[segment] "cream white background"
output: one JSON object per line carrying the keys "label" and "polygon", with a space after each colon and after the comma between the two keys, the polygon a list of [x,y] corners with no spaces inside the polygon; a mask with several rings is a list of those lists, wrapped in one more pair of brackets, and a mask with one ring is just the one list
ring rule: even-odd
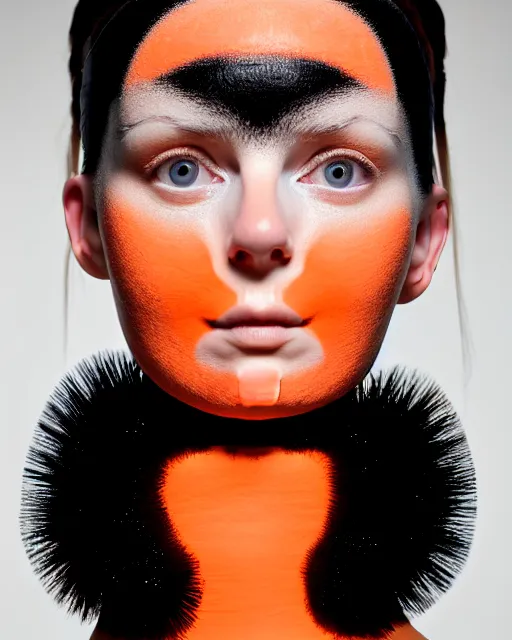
{"label": "cream white background", "polygon": [[[512,274],[512,258],[509,249],[512,227],[510,166],[512,77],[510,71],[510,30],[512,7],[507,0],[443,0],[449,39],[447,117],[452,150],[455,197],[462,249],[461,267],[472,343],[471,372],[463,372],[451,248],[447,248],[429,291],[417,302],[397,309],[378,364],[403,362],[427,371],[441,383],[463,418],[476,463],[479,485],[479,518],[476,538],[469,563],[451,591],[429,613],[417,620],[417,627],[431,640],[503,640],[512,637],[509,620],[512,603],[512,482],[509,366],[512,359],[510,278]],[[0,326],[0,478],[1,503],[0,520],[1,638],[13,640],[79,640],[89,638],[90,630],[58,608],[43,590],[30,569],[19,538],[18,519],[21,475],[34,424],[50,392],[64,371],[82,357],[101,348],[123,346],[108,284],[91,280],[74,265],[71,271],[71,290],[67,347],[64,338],[64,263],[67,241],[60,201],[68,127],[67,32],[74,4],[72,0],[20,0],[10,3],[3,0],[0,9],[0,171],[1,239],[0,262],[1,303]]]}

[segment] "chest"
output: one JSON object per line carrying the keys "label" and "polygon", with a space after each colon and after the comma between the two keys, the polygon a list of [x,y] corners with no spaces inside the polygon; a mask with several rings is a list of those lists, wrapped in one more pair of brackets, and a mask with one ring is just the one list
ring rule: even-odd
{"label": "chest", "polygon": [[165,510],[179,540],[198,561],[203,589],[203,594],[196,624],[186,638],[211,638],[262,638],[325,638],[326,634],[314,622],[307,610],[304,574],[310,552],[321,537],[327,520],[331,496],[329,459],[322,453],[270,451],[260,456],[231,455],[219,449],[205,453],[193,454],[170,463],[165,474],[161,494]]}

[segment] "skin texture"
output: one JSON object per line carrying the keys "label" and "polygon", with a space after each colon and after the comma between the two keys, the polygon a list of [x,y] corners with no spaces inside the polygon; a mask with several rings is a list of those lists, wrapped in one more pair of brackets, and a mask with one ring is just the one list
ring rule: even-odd
{"label": "skin texture", "polygon": [[[427,286],[446,237],[447,211],[440,188],[422,203],[415,186],[408,133],[383,48],[362,19],[341,5],[325,0],[290,4],[241,0],[236,8],[242,26],[237,38],[227,39],[226,3],[204,0],[178,8],[159,22],[143,41],[130,65],[118,115],[110,126],[95,193],[87,193],[87,179],[78,177],[65,188],[65,204],[70,234],[77,257],[93,275],[110,276],[120,318],[129,346],[145,372],[167,392],[201,409],[222,415],[254,419],[297,414],[330,401],[356,385],[370,368],[378,352],[396,302],[415,298]],[[349,73],[363,88],[334,90],[302,103],[296,101],[276,120],[274,128],[264,136],[237,120],[238,114],[157,80],[198,56],[271,53],[295,57],[300,43],[300,56],[327,62]],[[303,326],[286,330],[286,338],[276,348],[262,347],[254,333],[241,345],[230,332],[210,326],[237,304],[261,314],[277,307],[298,315]],[[201,165],[197,186],[179,190],[166,181],[166,163],[188,157]],[[348,160],[355,172],[354,186],[342,189],[330,188],[322,174],[329,161]],[[191,38],[188,29],[205,21],[219,25],[209,38]],[[320,43],[307,26],[313,19],[325,37]],[[89,210],[97,211],[99,226],[87,227]],[[347,33],[345,39],[334,38],[333,25]],[[362,48],[354,50],[354,37]]]}

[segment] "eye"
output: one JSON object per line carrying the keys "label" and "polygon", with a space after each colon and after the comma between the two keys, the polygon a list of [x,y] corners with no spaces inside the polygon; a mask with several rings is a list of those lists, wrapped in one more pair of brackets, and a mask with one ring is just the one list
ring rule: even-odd
{"label": "eye", "polygon": [[353,179],[355,171],[354,163],[343,161],[337,161],[329,164],[324,170],[324,175],[325,179],[330,186],[337,188],[343,188],[349,186]]}
{"label": "eye", "polygon": [[316,166],[315,169],[299,180],[304,183],[318,185],[335,189],[348,189],[358,187],[368,183],[372,176],[372,170],[361,161],[357,161],[349,158],[329,158],[328,160]]}
{"label": "eye", "polygon": [[197,162],[189,160],[180,160],[170,165],[168,172],[169,178],[176,186],[187,187],[191,186],[196,180],[199,174],[199,167]]}
{"label": "eye", "polygon": [[157,180],[162,184],[171,188],[185,189],[195,187],[207,186],[213,182],[218,181],[206,167],[198,159],[183,157],[175,157],[161,164],[157,169],[154,174]]}

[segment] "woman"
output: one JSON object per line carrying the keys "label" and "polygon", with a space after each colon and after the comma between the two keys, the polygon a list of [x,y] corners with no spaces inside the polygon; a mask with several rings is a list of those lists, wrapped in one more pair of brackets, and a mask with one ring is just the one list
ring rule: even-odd
{"label": "woman", "polygon": [[99,9],[81,1],[71,27],[74,135],[71,155],[76,162],[81,135],[84,157],[82,172],[66,181],[63,200],[72,249],[81,266],[93,277],[110,278],[122,327],[134,359],[103,355],[85,364],[65,380],[47,406],[30,460],[25,497],[25,541],[51,591],[85,617],[99,615],[95,640],[173,638],[422,638],[408,622],[408,614],[420,612],[448,587],[468,552],[474,503],[474,471],[456,418],[439,389],[398,371],[362,386],[381,346],[395,304],[412,301],[427,289],[449,232],[449,201],[446,189],[435,182],[432,134],[434,116],[441,167],[447,176],[443,115],[443,18],[437,3],[378,0],[241,0],[133,1]]}

